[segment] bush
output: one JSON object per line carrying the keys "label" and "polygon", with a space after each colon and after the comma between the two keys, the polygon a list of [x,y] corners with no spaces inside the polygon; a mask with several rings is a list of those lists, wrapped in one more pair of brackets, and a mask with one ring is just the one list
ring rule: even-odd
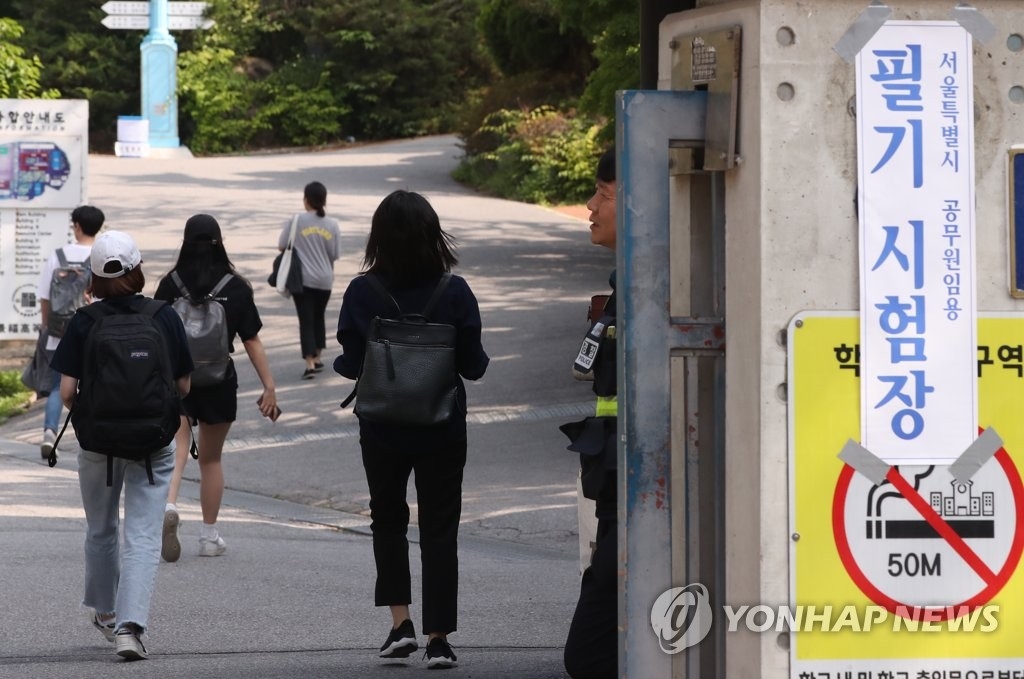
{"label": "bush", "polygon": [[465,147],[481,149],[467,155],[453,174],[456,179],[488,194],[516,200],[545,204],[579,203],[589,197],[593,190],[594,169],[598,158],[604,149],[599,136],[604,121],[586,119],[571,112],[562,112],[550,106],[542,106],[535,109],[521,110],[502,109],[488,116],[478,131],[465,142]]}
{"label": "bush", "polygon": [[256,115],[256,86],[239,67],[235,52],[225,48],[214,48],[181,53],[178,58],[180,108],[189,113],[191,124],[187,130],[186,143],[196,153],[216,153],[229,152],[247,148],[260,132],[271,130],[269,124]]}
{"label": "bush", "polygon": [[20,378],[21,370],[0,371],[0,424],[13,416],[25,411],[31,400],[33,393],[23,385]]}

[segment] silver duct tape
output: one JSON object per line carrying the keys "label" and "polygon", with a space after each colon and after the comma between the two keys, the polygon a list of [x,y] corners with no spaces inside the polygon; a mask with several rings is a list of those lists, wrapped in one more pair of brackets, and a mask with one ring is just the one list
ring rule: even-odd
{"label": "silver duct tape", "polygon": [[838,456],[841,460],[863,475],[876,485],[882,484],[891,466],[856,442],[850,439],[844,446]]}
{"label": "silver duct tape", "polygon": [[892,14],[893,10],[878,0],[874,0],[871,5],[866,8],[851,25],[833,48],[847,63],[853,63],[857,55]]}
{"label": "silver duct tape", "polygon": [[949,472],[958,483],[965,483],[1003,446],[1003,441],[993,428],[989,427],[967,448],[949,468]]}
{"label": "silver duct tape", "polygon": [[979,44],[985,44],[995,36],[996,28],[982,13],[975,8],[959,2],[950,12],[950,16],[962,26]]}

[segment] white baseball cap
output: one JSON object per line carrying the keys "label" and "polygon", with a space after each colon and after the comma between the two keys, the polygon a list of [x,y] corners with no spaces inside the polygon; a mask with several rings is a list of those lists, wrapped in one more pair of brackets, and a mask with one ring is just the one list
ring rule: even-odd
{"label": "white baseball cap", "polygon": [[91,270],[94,275],[104,278],[119,278],[141,264],[141,254],[131,236],[121,231],[107,230],[98,235],[92,246],[90,257]]}

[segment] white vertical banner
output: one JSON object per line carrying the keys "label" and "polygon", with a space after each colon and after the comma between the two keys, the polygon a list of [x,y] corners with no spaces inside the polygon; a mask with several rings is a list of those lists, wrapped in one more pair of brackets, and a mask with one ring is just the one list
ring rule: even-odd
{"label": "white vertical banner", "polygon": [[71,241],[70,212],[85,201],[88,151],[88,104],[86,100],[0,99],[0,341],[37,338],[40,314],[37,286],[44,261],[55,249]]}
{"label": "white vertical banner", "polygon": [[949,464],[977,438],[974,166],[972,56],[970,34],[956,22],[888,21],[859,53],[856,61],[861,297],[861,444],[890,464]]}

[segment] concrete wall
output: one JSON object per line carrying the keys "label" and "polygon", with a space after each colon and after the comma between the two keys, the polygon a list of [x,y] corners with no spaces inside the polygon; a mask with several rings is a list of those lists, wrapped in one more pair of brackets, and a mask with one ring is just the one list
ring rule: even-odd
{"label": "concrete wall", "polygon": [[[778,389],[786,380],[786,349],[779,337],[793,316],[803,310],[857,310],[859,297],[858,226],[854,203],[857,177],[856,136],[852,106],[855,93],[854,67],[832,50],[856,17],[870,4],[867,0],[703,0],[697,9],[672,15],[662,23],[660,36],[659,89],[671,87],[672,50],[669,45],[674,36],[738,24],[743,28],[738,150],[743,162],[726,174],[727,291],[726,296],[727,370],[726,384],[727,532],[727,603],[787,603],[788,596],[787,406]],[[1019,0],[976,0],[972,4],[997,27],[996,37],[974,48],[975,154],[977,193],[977,294],[979,311],[1024,310],[1024,304],[1008,294],[1007,152],[1012,144],[1024,142],[1024,104],[1011,102],[1010,88],[1024,85],[1024,51],[1012,52],[1007,43],[1012,34],[1024,34],[1024,9]],[[727,636],[728,677],[788,677],[788,651],[776,634]],[[893,19],[948,20],[955,0],[889,1]],[[780,86],[793,96],[779,97]]]}

